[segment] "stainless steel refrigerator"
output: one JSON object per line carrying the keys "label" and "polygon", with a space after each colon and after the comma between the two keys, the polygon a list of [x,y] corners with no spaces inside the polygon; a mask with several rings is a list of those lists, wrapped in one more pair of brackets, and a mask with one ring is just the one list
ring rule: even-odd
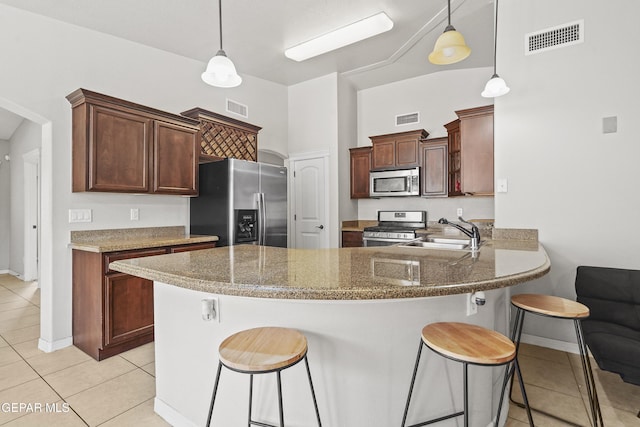
{"label": "stainless steel refrigerator", "polygon": [[199,167],[199,196],[190,200],[190,234],[218,235],[218,246],[226,246],[247,243],[283,247],[287,247],[287,171],[285,167],[234,159],[226,159],[222,161],[202,164]]}

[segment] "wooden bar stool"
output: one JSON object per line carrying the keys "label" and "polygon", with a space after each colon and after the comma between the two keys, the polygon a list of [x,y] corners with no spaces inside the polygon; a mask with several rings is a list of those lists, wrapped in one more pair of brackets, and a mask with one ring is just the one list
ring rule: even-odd
{"label": "wooden bar stool", "polygon": [[253,374],[276,373],[279,410],[279,426],[284,427],[283,404],[282,400],[281,371],[295,365],[304,359],[318,425],[322,427],[307,358],[307,341],[305,336],[297,330],[277,327],[260,327],[239,332],[228,337],[219,346],[219,362],[206,426],[210,425],[220,377],[222,365],[235,372],[250,374],[248,426],[253,425],[271,427],[275,426],[261,422],[252,419]]}
{"label": "wooden bar stool", "polygon": [[[598,399],[586,343],[584,337],[580,321],[590,316],[590,312],[588,307],[578,302],[559,297],[539,294],[518,294],[511,297],[511,304],[517,308],[511,339],[516,343],[516,360],[523,327],[524,317],[527,312],[538,315],[562,319],[573,319],[577,338],[583,372],[585,380],[591,415],[591,423],[595,427],[604,425]],[[507,383],[506,375],[503,386],[503,393]],[[511,399],[511,391],[510,398],[512,402],[520,406],[523,405]],[[513,376],[510,382],[513,386]]]}
{"label": "wooden bar stool", "polygon": [[[514,343],[502,334],[479,326],[464,323],[450,322],[441,322],[427,325],[423,328],[417,356],[402,422],[402,427],[406,427],[406,421],[423,345],[427,346],[434,352],[446,358],[463,363],[464,410],[409,426],[410,427],[420,427],[459,416],[464,414],[464,426],[468,427],[468,365],[497,366],[508,364],[507,373],[511,377],[516,371],[520,382],[522,382],[520,370],[515,357],[516,349]],[[501,394],[495,425],[498,426],[503,398]],[[528,407],[525,389],[521,388],[525,403]],[[532,423],[531,415],[528,410],[529,421]]]}

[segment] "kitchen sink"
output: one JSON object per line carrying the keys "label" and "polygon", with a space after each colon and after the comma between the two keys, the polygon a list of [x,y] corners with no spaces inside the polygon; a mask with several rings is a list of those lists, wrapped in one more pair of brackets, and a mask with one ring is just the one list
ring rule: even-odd
{"label": "kitchen sink", "polygon": [[413,241],[398,245],[401,247],[408,247],[421,248],[434,249],[457,250],[470,250],[470,240],[468,239],[451,238],[441,237],[427,237],[423,240]]}
{"label": "kitchen sink", "polygon": [[470,239],[447,238],[444,237],[426,237],[425,242],[439,243],[444,244],[451,244],[455,245],[458,244],[465,245],[469,245],[470,243]]}

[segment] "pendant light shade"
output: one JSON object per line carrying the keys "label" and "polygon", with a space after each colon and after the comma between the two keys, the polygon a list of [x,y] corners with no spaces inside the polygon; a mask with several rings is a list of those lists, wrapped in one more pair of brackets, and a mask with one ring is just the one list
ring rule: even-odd
{"label": "pendant light shade", "polygon": [[225,52],[221,49],[209,61],[206,70],[201,75],[202,80],[206,83],[213,86],[226,88],[235,87],[241,84],[242,78],[238,75],[235,67],[232,61],[227,57]]}
{"label": "pendant light shade", "polygon": [[429,54],[428,58],[431,63],[438,65],[444,65],[456,63],[463,60],[469,56],[472,50],[466,45],[464,38],[461,33],[456,30],[451,24],[451,15],[450,0],[448,0],[448,24],[443,33],[438,38],[435,44],[433,52]]}
{"label": "pendant light shade", "polygon": [[484,89],[481,94],[481,96],[489,98],[490,97],[498,97],[507,94],[510,90],[505,81],[495,73],[490,80],[486,84]]}
{"label": "pendant light shade", "polygon": [[493,63],[494,67],[494,72],[490,80],[486,84],[484,89],[481,93],[481,96],[489,98],[495,98],[507,94],[510,90],[505,81],[498,75],[496,70],[497,54],[497,39],[498,17],[498,0],[495,0],[495,19],[494,42],[494,59]]}
{"label": "pendant light shade", "polygon": [[219,26],[220,48],[214,57],[209,60],[206,70],[201,75],[202,80],[206,83],[212,86],[226,88],[235,87],[241,84],[242,78],[238,75],[235,67],[232,61],[227,56],[222,45],[222,13],[221,0],[219,0]]}

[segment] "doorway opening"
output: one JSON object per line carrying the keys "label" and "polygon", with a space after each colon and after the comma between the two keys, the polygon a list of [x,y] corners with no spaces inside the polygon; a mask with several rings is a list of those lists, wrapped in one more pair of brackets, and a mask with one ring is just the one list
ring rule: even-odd
{"label": "doorway opening", "polygon": [[[31,226],[36,225],[34,241],[32,227],[30,233],[29,255],[24,258],[30,258],[29,275],[35,275],[41,290],[40,330],[39,349],[46,352],[50,352],[68,345],[67,341],[55,343],[53,337],[53,297],[52,293],[53,261],[53,211],[52,207],[53,187],[52,183],[53,179],[52,165],[53,161],[53,144],[52,121],[8,99],[0,97],[0,109],[4,109],[34,123],[40,127],[40,146],[38,153],[34,152],[25,153],[23,160],[25,169],[23,178],[27,179],[27,168],[29,172],[30,189],[39,188],[28,202],[30,215],[36,216],[35,225],[31,216],[30,220],[25,219],[26,225],[29,221]],[[27,230],[25,225],[24,230],[26,239]],[[27,245],[25,240],[25,250]]]}

